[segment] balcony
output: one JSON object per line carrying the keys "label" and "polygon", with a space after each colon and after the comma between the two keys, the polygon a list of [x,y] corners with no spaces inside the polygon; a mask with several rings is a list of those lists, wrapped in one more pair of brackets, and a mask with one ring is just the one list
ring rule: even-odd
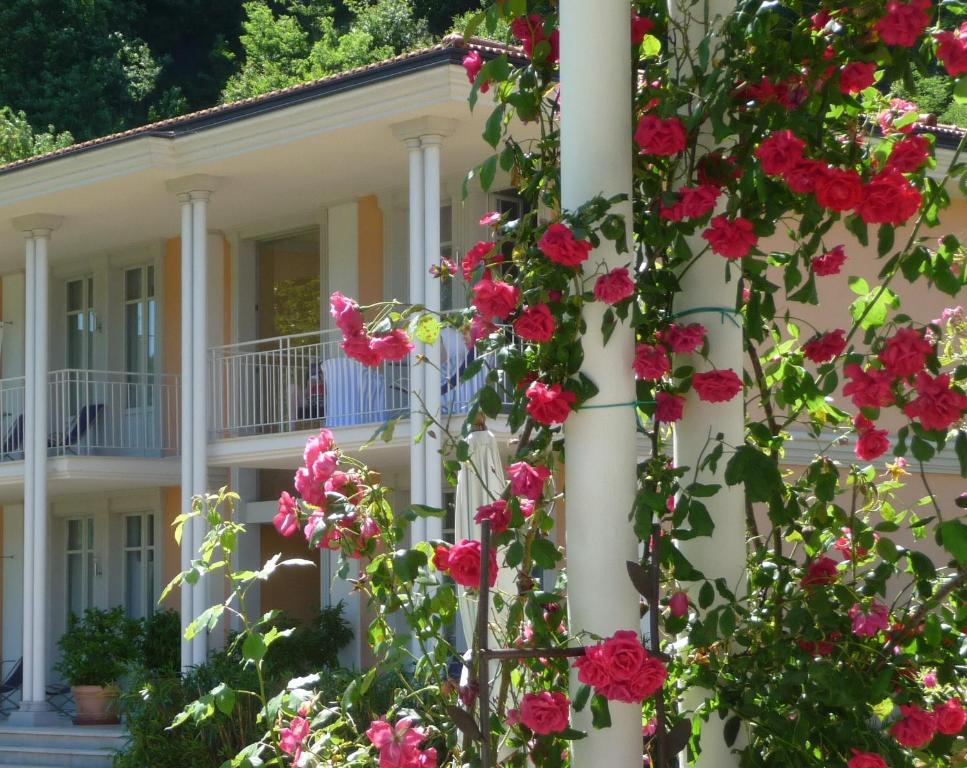
{"label": "balcony", "polygon": [[[180,384],[176,375],[64,369],[49,373],[47,450],[50,457],[71,456],[167,457],[178,455],[180,443]],[[0,380],[0,461],[18,461],[24,458],[24,419],[25,385],[23,377]]]}
{"label": "balcony", "polygon": [[[290,432],[309,429],[374,425],[409,414],[410,378],[409,361],[382,364],[374,368],[368,368],[346,357],[340,346],[341,336],[337,331],[320,331],[233,344],[211,349],[209,353],[209,384],[211,391],[209,433],[212,440]],[[459,332],[446,328],[442,339],[441,388],[441,406],[444,414],[465,413],[475,394],[484,382],[489,365],[463,381],[464,370],[474,358]]]}

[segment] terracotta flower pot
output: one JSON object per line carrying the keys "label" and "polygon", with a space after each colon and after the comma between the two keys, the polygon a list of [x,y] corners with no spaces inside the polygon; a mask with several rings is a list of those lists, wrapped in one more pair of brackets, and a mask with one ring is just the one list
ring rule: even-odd
{"label": "terracotta flower pot", "polygon": [[71,687],[76,707],[76,714],[72,721],[77,725],[93,725],[116,724],[120,722],[117,705],[117,691],[116,687],[82,685]]}

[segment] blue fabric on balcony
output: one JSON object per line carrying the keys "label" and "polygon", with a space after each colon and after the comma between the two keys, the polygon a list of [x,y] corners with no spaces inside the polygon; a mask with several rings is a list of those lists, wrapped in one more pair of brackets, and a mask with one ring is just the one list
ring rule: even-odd
{"label": "blue fabric on balcony", "polygon": [[325,422],[327,426],[348,426],[371,423],[379,423],[387,420],[385,376],[377,369],[367,368],[356,362],[345,358],[328,359],[322,363],[325,385]]}

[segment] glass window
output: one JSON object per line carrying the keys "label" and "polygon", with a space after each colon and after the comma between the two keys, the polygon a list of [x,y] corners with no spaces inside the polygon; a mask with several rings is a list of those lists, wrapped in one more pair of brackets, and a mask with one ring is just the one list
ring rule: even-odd
{"label": "glass window", "polygon": [[93,359],[95,323],[93,304],[93,278],[89,276],[67,281],[66,286],[67,327],[66,366],[71,369],[93,369]]}
{"label": "glass window", "polygon": [[68,615],[72,614],[80,616],[86,609],[93,606],[95,566],[94,553],[94,522],[92,517],[67,519],[66,576],[67,608]]}
{"label": "glass window", "polygon": [[[256,245],[258,268],[258,331],[261,338],[310,333],[318,331],[321,327],[322,311],[320,273],[320,236],[318,228],[281,237],[259,241]],[[332,258],[338,258],[338,254],[333,254]]]}
{"label": "glass window", "polygon": [[157,592],[155,568],[154,533],[154,515],[150,513],[129,515],[124,518],[124,597],[123,601],[126,613],[133,618],[146,618],[154,614]]}
{"label": "glass window", "polygon": [[[130,374],[152,374],[156,372],[157,349],[157,328],[158,322],[155,292],[155,272],[153,264],[125,270],[124,348],[125,352],[125,369]],[[152,382],[145,377],[133,376],[129,378],[128,406],[151,405],[153,392]]]}

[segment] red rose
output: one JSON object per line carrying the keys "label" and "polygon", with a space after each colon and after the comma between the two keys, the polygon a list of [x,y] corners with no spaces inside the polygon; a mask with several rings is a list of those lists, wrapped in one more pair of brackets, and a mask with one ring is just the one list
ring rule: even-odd
{"label": "red rose", "polygon": [[555,322],[550,310],[546,304],[541,303],[524,309],[520,315],[514,322],[514,329],[517,335],[526,340],[542,343],[550,342],[555,330]]}
{"label": "red rose", "polygon": [[967,21],[960,26],[959,34],[949,31],[938,32],[935,36],[939,44],[937,50],[937,57],[944,65],[950,77],[956,77],[967,72]]}
{"label": "red rose", "polygon": [[341,343],[341,347],[348,357],[366,366],[373,367],[377,366],[380,362],[380,358],[379,353],[372,348],[372,340],[367,334],[360,332],[347,338]]}
{"label": "red rose", "polygon": [[529,402],[526,407],[527,412],[537,422],[548,426],[558,423],[563,423],[571,411],[576,400],[576,395],[572,392],[562,389],[561,384],[546,385],[539,381],[534,381],[528,387],[525,394]]}
{"label": "red rose", "polygon": [[538,465],[534,466],[523,461],[519,461],[509,466],[507,471],[510,478],[511,494],[533,501],[540,499],[545,483],[551,476],[551,472],[547,467]]}
{"label": "red rose", "polygon": [[464,278],[468,283],[471,279],[474,271],[479,264],[483,263],[487,263],[487,257],[496,249],[496,243],[491,241],[480,241],[468,250],[462,262],[462,273]]}
{"label": "red rose", "polygon": [[851,210],[857,207],[863,198],[863,186],[861,178],[855,171],[840,169],[833,167],[825,167],[816,179],[814,192],[819,205],[830,210],[843,212]]}
{"label": "red rose", "polygon": [[873,461],[888,450],[890,446],[887,430],[878,430],[874,428],[875,425],[863,416],[858,416],[854,423],[859,432],[857,443],[854,450],[857,457],[863,461]]}
{"label": "red rose", "polygon": [[876,175],[863,189],[862,201],[859,206],[858,214],[866,224],[891,224],[895,226],[902,225],[918,211],[922,200],[921,192],[906,180],[902,174],[893,169],[886,169]]}
{"label": "red rose", "polygon": [[906,378],[914,375],[922,371],[926,363],[927,357],[933,352],[933,345],[926,340],[923,333],[913,329],[905,328],[899,330],[887,341],[883,350],[879,353],[878,358],[884,368],[897,378]]}
{"label": "red rose", "polygon": [[700,400],[713,403],[729,401],[741,391],[743,386],[740,378],[730,368],[720,370],[713,370],[702,373],[693,373],[692,378],[692,385]]}
{"label": "red rose", "polygon": [[942,431],[958,421],[967,409],[967,395],[951,388],[949,375],[945,373],[933,378],[924,371],[916,376],[914,387],[917,393],[917,398],[905,406],[904,411],[909,418],[918,418],[924,429]]}
{"label": "red rose", "polygon": [[790,130],[783,130],[774,133],[761,142],[755,153],[760,162],[765,173],[771,175],[782,175],[793,169],[799,161],[803,160],[803,151],[806,143],[800,139]]}
{"label": "red rose", "polygon": [[353,300],[336,291],[330,296],[331,315],[335,321],[336,325],[345,337],[353,336],[362,332],[364,323],[358,304]]}
{"label": "red rose", "polygon": [[550,49],[546,61],[551,64],[556,63],[559,58],[559,30],[554,29],[549,36],[545,33],[543,17],[535,13],[531,15],[514,19],[510,26],[512,34],[521,42],[525,53],[529,58],[533,58],[535,48],[542,42],[547,42]]}
{"label": "red rose", "polygon": [[598,277],[595,283],[593,291],[596,299],[605,303],[613,305],[633,295],[635,289],[635,285],[630,276],[628,269],[623,266]]}
{"label": "red rose", "polygon": [[839,88],[841,92],[845,94],[857,93],[875,84],[875,73],[877,66],[875,62],[850,62],[841,69]]}
{"label": "red rose", "polygon": [[683,414],[685,399],[684,397],[659,390],[656,394],[656,404],[655,419],[662,422],[668,423],[672,423],[681,419]]}
{"label": "red rose", "polygon": [[891,727],[890,732],[901,745],[915,749],[925,746],[932,740],[937,728],[935,713],[925,711],[915,705],[901,705],[902,718]]}
{"label": "red rose", "polygon": [[498,534],[507,530],[511,521],[511,513],[505,500],[500,499],[490,504],[478,507],[475,517],[476,523],[481,523],[485,520],[489,520],[491,524],[491,529],[494,534]]}
{"label": "red rose", "polygon": [[686,593],[681,591],[676,591],[669,599],[669,608],[670,614],[674,617],[679,618],[686,615],[688,611],[688,598]]}
{"label": "red rose", "polygon": [[519,289],[511,284],[500,281],[495,281],[487,275],[473,286],[474,298],[472,302],[480,314],[487,319],[502,319],[512,312],[516,307],[519,299]]}
{"label": "red rose", "polygon": [[556,223],[549,226],[539,241],[538,245],[543,254],[551,261],[567,267],[575,267],[587,260],[592,246],[588,241],[575,239],[572,231],[564,223]]}
{"label": "red rose", "polygon": [[655,23],[648,18],[640,16],[632,9],[631,18],[631,41],[632,45],[637,46],[643,42],[644,37],[654,29]]}
{"label": "red rose", "polygon": [[801,580],[800,584],[804,587],[820,586],[830,584],[834,582],[838,576],[836,562],[827,556],[823,555],[808,564],[806,573]]}
{"label": "red rose", "polygon": [[843,394],[851,397],[853,404],[858,408],[877,408],[890,405],[894,402],[894,396],[892,390],[893,377],[886,371],[871,368],[864,371],[858,364],[850,364],[845,367],[844,374],[850,381],[843,387]]}
{"label": "red rose", "polygon": [[680,190],[680,200],[679,204],[683,218],[691,219],[703,217],[714,209],[716,203],[720,193],[719,188],[708,184],[704,184],[696,187],[686,187]]}
{"label": "red rose", "polygon": [[544,691],[539,693],[527,693],[522,697],[519,709],[519,716],[520,722],[536,734],[546,735],[563,731],[568,728],[570,701],[563,693]]}
{"label": "red rose", "polygon": [[710,225],[702,234],[703,238],[710,244],[712,251],[730,260],[743,258],[758,243],[758,238],[755,233],[752,222],[744,218],[739,217],[731,221],[724,215],[714,217],[711,221]]}
{"label": "red rose", "polygon": [[852,751],[854,755],[847,764],[847,768],[888,768],[886,763],[880,755],[873,753],[859,751],[854,748]]}
{"label": "red rose", "polygon": [[894,124],[901,119],[912,113],[919,117],[917,105],[899,98],[890,99],[890,107],[880,112],[877,117],[878,124],[884,135],[899,132],[909,135],[919,123],[919,119],[904,125],[900,128],[895,128]]}
{"label": "red rose", "polygon": [[805,357],[814,363],[821,364],[829,361],[840,355],[846,347],[846,342],[843,329],[837,329],[810,340],[803,345],[802,350]]}
{"label": "red rose", "polygon": [[813,271],[816,276],[827,276],[839,274],[840,270],[846,260],[845,250],[843,245],[837,245],[831,250],[813,258],[811,261],[811,266]]}
{"label": "red rose", "polygon": [[280,497],[278,503],[278,511],[273,520],[274,525],[278,532],[283,536],[288,537],[294,534],[299,528],[298,506],[296,501],[288,492],[283,492]]}
{"label": "red rose", "polygon": [[664,348],[643,343],[636,345],[635,356],[632,366],[637,380],[660,380],[670,369],[670,362]]}
{"label": "red rose", "polygon": [[686,146],[686,134],[684,125],[679,118],[675,117],[663,119],[654,115],[646,115],[641,118],[634,134],[634,138],[640,149],[641,153],[659,156],[673,156],[684,150]]}
{"label": "red rose", "polygon": [[[462,63],[467,75],[469,81],[472,86],[475,82],[477,77],[484,64],[483,59],[477,51],[470,51],[464,58]],[[485,80],[480,84],[479,91],[484,94],[489,91],[490,85],[489,81]]]}
{"label": "red rose", "polygon": [[929,160],[931,144],[925,137],[918,135],[909,135],[894,144],[886,164],[887,168],[903,173],[912,173],[917,171]]}
{"label": "red rose", "polygon": [[810,194],[814,192],[818,178],[826,167],[819,161],[807,158],[802,158],[789,168],[783,175],[785,182],[791,191],[798,194]]}
{"label": "red rose", "polygon": [[881,40],[888,45],[911,47],[915,45],[919,37],[929,23],[929,16],[927,12],[930,7],[930,0],[911,0],[905,3],[898,0],[888,0],[885,15],[877,21],[874,28],[879,34]]}
{"label": "red rose", "polygon": [[608,699],[630,703],[639,703],[659,690],[667,677],[667,670],[660,660],[650,656],[641,643],[636,632],[624,629],[597,645],[588,647],[584,656],[577,659],[573,664],[578,671],[578,682],[590,685]]}
{"label": "red rose", "polygon": [[934,711],[938,732],[945,735],[955,735],[959,734],[967,723],[967,713],[957,698],[952,698],[943,703],[935,706]]}
{"label": "red rose", "polygon": [[658,337],[671,351],[677,354],[688,354],[694,352],[702,346],[705,336],[705,327],[698,323],[694,323],[682,326],[671,322],[668,327],[659,332]]}
{"label": "red rose", "polygon": [[[464,539],[450,547],[444,558],[439,558],[444,567],[440,569],[437,556],[434,556],[434,565],[439,569],[447,571],[456,584],[469,588],[478,589],[481,581],[481,545],[478,541]],[[496,582],[498,569],[495,551],[491,548],[489,555],[489,584],[492,588]]]}
{"label": "red rose", "polygon": [[373,350],[379,357],[381,361],[399,361],[405,359],[414,346],[407,333],[401,329],[393,329],[389,333],[373,338],[370,345]]}

